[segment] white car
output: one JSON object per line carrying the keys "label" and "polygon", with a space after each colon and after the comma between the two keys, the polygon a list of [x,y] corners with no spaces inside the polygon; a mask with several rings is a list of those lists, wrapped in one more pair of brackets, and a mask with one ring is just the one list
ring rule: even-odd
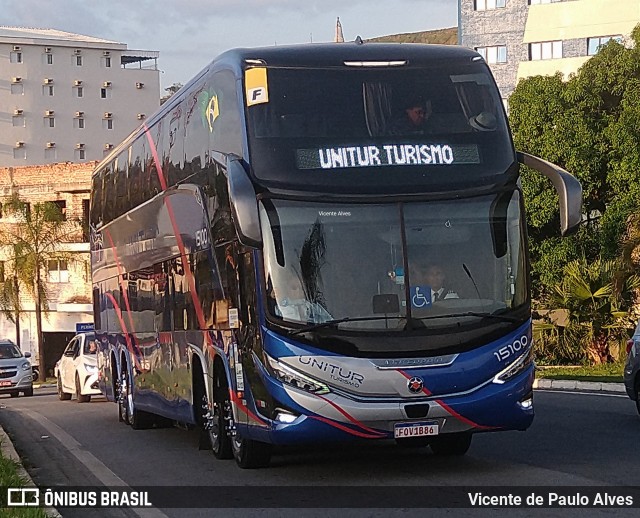
{"label": "white car", "polygon": [[69,400],[75,393],[78,403],[89,402],[92,396],[101,394],[98,385],[97,346],[94,333],[80,333],[71,340],[64,351],[62,356],[55,366],[55,375],[57,379],[57,392],[60,400]]}

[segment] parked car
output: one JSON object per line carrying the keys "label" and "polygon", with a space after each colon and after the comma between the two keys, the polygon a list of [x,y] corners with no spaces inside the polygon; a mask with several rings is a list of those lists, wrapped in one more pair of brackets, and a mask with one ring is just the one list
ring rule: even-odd
{"label": "parked car", "polygon": [[631,399],[635,401],[636,407],[640,414],[640,321],[634,332],[632,337],[627,343],[627,357],[624,369],[624,382],[627,393]]}
{"label": "parked car", "polygon": [[90,402],[92,395],[102,394],[98,387],[97,346],[94,333],[78,333],[69,343],[65,349],[62,356],[56,363],[54,370],[57,381],[57,392],[60,400],[70,400],[75,393],[78,403]]}
{"label": "parked car", "polygon": [[33,386],[32,369],[31,364],[28,358],[32,355],[28,352],[24,353],[10,340],[0,340],[0,394],[4,394],[8,393],[12,397],[17,397],[21,391],[26,396],[33,396]]}

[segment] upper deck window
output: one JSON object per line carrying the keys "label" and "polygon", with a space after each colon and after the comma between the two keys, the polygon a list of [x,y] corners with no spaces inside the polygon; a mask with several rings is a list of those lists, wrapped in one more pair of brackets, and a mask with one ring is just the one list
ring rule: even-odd
{"label": "upper deck window", "polygon": [[480,62],[466,63],[455,66],[440,65],[430,68],[395,67],[371,69],[361,68],[322,69],[264,68],[259,86],[250,84],[254,78],[247,78],[246,108],[253,172],[259,179],[297,184],[342,182],[335,175],[320,177],[318,172],[345,170],[376,175],[364,183],[381,185],[388,182],[383,171],[393,170],[395,184],[412,183],[427,170],[454,169],[479,176],[504,173],[514,160],[513,151],[497,89],[485,64]]}

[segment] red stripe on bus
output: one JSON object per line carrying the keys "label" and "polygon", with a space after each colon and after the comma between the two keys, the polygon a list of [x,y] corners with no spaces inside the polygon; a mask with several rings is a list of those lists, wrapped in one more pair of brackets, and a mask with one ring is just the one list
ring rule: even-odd
{"label": "red stripe on bus", "polygon": [[248,416],[253,419],[257,421],[261,424],[265,426],[268,424],[265,421],[255,414],[248,409],[235,394],[233,390],[229,389],[230,398],[238,407],[241,410]]}
{"label": "red stripe on bus", "polygon": [[[463,416],[455,411],[441,399],[437,399],[434,401],[441,406],[454,417],[468,425],[475,427],[475,428],[487,430],[494,429],[498,429],[496,427],[481,425]],[[414,377],[402,370],[398,369],[397,371],[401,373],[405,378],[410,379]],[[423,386],[422,392],[429,396],[434,395],[427,388]]]}
{"label": "red stripe on bus", "polygon": [[128,332],[127,333],[126,325],[122,317],[122,313],[120,308],[117,302],[113,296],[109,293],[105,293],[105,296],[111,300],[113,305],[126,341],[127,343],[127,347],[130,351],[137,369],[142,372],[142,369],[136,355]]}
{"label": "red stripe on bus", "polygon": [[150,133],[149,129],[145,123],[144,126],[144,130],[150,145],[150,147],[154,162],[156,166],[156,169],[161,186],[163,192],[167,189],[167,183],[163,173],[162,167],[158,155],[157,148]]}
{"label": "red stripe on bus", "polygon": [[320,416],[309,416],[309,418],[321,421],[329,425],[358,437],[373,439],[379,439],[388,435],[386,434],[380,435],[376,435],[368,434],[355,430],[324,417]]}
{"label": "red stripe on bus", "polygon": [[362,429],[369,432],[380,435],[384,436],[387,434],[368,427],[360,422],[339,406],[330,400],[320,395],[316,395],[316,396],[329,404],[337,410],[351,422]]}

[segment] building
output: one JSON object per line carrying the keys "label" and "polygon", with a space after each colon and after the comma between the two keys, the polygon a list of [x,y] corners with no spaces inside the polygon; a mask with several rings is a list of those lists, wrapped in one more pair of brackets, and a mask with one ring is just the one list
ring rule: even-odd
{"label": "building", "polygon": [[[10,167],[0,168],[0,232],[14,223],[8,213],[2,210],[3,205],[11,195],[18,194],[21,199],[33,204],[49,201],[59,205],[67,219],[80,222],[71,242],[62,244],[61,249],[69,253],[69,260],[49,261],[45,275],[49,296],[48,301],[50,313],[42,319],[47,362],[46,369],[50,370],[61,354],[67,342],[75,333],[77,324],[93,322],[93,314],[88,230],[89,226],[89,206],[91,175],[97,161],[80,164],[66,163],[40,166]],[[37,360],[38,350],[34,300],[21,289],[20,298],[24,312],[20,320],[20,344],[23,351],[29,351]],[[13,282],[13,264],[8,260],[7,251],[0,249],[0,282]],[[16,326],[0,312],[0,338],[8,338],[17,343]]]}
{"label": "building", "polygon": [[558,71],[567,76],[577,70],[589,57],[597,52],[599,46],[613,38],[623,42],[627,40],[633,29],[640,21],[640,2],[636,0],[459,0],[459,40],[460,44],[477,50],[489,64],[498,84],[502,97],[506,101],[520,79],[536,75],[552,75]]}
{"label": "building", "polygon": [[50,29],[38,29],[0,26],[0,167],[15,167],[66,162],[85,162],[100,159],[159,107],[160,97],[159,71],[157,67],[158,52],[129,50],[126,44]]}

